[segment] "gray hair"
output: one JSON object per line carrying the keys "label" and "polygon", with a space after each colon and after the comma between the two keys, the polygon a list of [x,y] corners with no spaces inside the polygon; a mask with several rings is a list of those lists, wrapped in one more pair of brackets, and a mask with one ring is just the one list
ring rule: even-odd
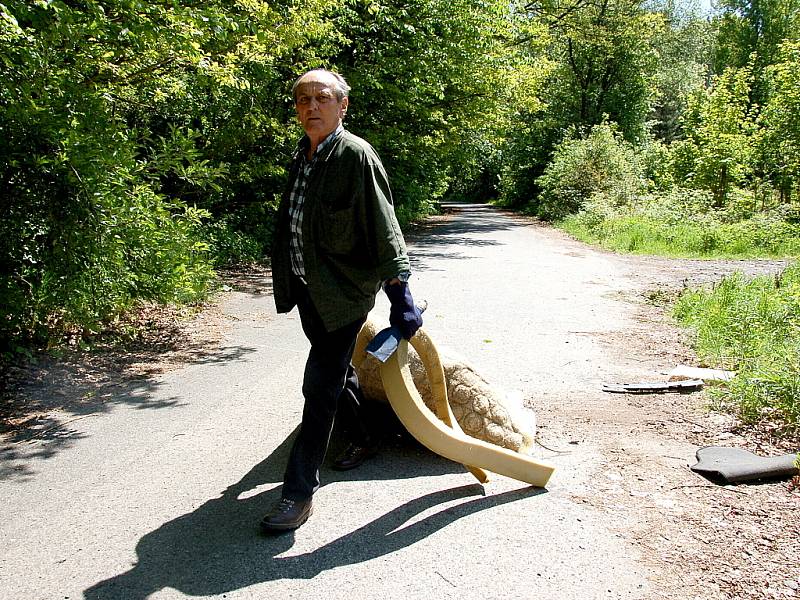
{"label": "gray hair", "polygon": [[296,100],[296,90],[303,78],[312,73],[327,74],[332,76],[336,82],[334,89],[338,102],[341,102],[344,98],[349,97],[350,87],[342,76],[337,73],[324,69],[321,68],[308,71],[296,79],[292,87],[292,97]]}

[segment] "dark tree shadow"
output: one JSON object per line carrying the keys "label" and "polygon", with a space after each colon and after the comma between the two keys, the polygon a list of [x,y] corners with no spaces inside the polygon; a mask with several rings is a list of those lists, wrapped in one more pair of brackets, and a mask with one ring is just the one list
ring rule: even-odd
{"label": "dark tree shadow", "polygon": [[[296,556],[279,557],[294,544],[294,532],[273,536],[262,536],[256,527],[263,513],[278,497],[280,485],[257,494],[256,489],[267,484],[280,481],[292,438],[291,435],[272,455],[257,465],[238,482],[227,488],[220,497],[209,500],[195,510],[168,522],[143,537],[137,545],[138,563],[130,570],[95,584],[83,592],[86,600],[143,600],[159,590],[170,587],[192,596],[213,596],[276,579],[309,579],[324,571],[345,565],[363,562],[400,550],[432,534],[460,518],[546,491],[530,487],[486,497],[480,484],[465,485],[428,494],[399,506],[377,519],[310,552]],[[337,474],[327,471],[323,474],[328,482],[353,478],[380,479],[432,475],[463,470],[460,466],[434,455],[395,445],[356,471]],[[434,507],[455,500],[467,500],[454,506],[450,506],[409,525],[405,525],[416,516]],[[321,513],[312,518],[326,518]]]}
{"label": "dark tree shadow", "polygon": [[[23,394],[17,395],[16,400],[2,399],[2,411],[25,420],[13,428],[0,429],[3,439],[0,449],[0,480],[13,478],[24,482],[35,475],[34,462],[48,459],[69,448],[85,436],[73,423],[110,412],[114,407],[122,405],[144,410],[160,410],[185,406],[185,400],[178,396],[154,399],[160,387],[158,380],[148,375],[128,375],[125,371],[127,365],[116,363],[109,365],[79,359],[72,362],[52,360],[42,362],[39,368],[38,380],[30,383]],[[205,350],[189,356],[186,362],[212,365],[243,361],[257,349],[244,346],[230,346]],[[152,356],[146,355],[144,360],[153,360]]]}
{"label": "dark tree shadow", "polygon": [[218,269],[217,271],[224,285],[233,290],[253,296],[271,295],[273,290],[273,284],[271,276],[271,268],[267,265],[251,264],[253,265],[246,265],[235,268],[226,268]]}
{"label": "dark tree shadow", "polygon": [[516,224],[505,219],[497,220],[498,210],[484,204],[450,204],[443,205],[446,214],[458,214],[459,219],[441,218],[428,220],[419,225],[407,236],[407,240],[413,247],[411,258],[413,271],[429,271],[429,261],[443,258],[452,259],[470,259],[469,248],[474,247],[501,245],[491,238],[491,233],[514,228]]}

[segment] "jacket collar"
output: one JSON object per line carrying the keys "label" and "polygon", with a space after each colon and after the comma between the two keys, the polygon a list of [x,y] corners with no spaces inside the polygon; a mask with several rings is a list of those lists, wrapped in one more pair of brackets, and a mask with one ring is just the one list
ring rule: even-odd
{"label": "jacket collar", "polygon": [[[318,146],[315,152],[315,158],[322,161],[326,161],[329,157],[336,141],[341,137],[345,130],[341,122],[337,128],[322,141]],[[310,144],[309,139],[305,134],[299,142],[296,157],[305,156]]]}

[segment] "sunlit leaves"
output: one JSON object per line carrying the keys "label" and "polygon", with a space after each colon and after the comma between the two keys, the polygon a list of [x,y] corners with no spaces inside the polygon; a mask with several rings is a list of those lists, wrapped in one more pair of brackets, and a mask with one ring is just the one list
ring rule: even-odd
{"label": "sunlit leaves", "polygon": [[736,69],[730,68],[706,89],[700,89],[690,97],[684,121],[687,142],[693,149],[694,157],[692,166],[691,181],[694,186],[711,190],[719,208],[723,205],[732,185],[743,185],[753,169],[755,121],[755,115],[750,106],[749,97],[752,81],[750,68]]}
{"label": "sunlit leaves", "polygon": [[779,61],[768,69],[767,76],[769,98],[763,110],[760,122],[762,126],[760,147],[767,172],[780,192],[784,201],[789,201],[800,192],[800,42],[794,41],[783,44],[779,57]]}
{"label": "sunlit leaves", "polygon": [[424,211],[446,191],[451,181],[464,178],[465,172],[477,174],[492,158],[514,109],[521,101],[537,107],[537,95],[529,91],[542,80],[527,62],[523,47],[517,44],[520,26],[507,3],[490,0],[417,0],[413,2],[378,2],[371,0],[351,0],[331,11],[331,19],[346,42],[331,61],[353,84],[348,125],[376,146],[387,164],[400,203]]}
{"label": "sunlit leaves", "polygon": [[215,208],[246,198],[256,213],[265,217],[252,227],[269,227],[268,207],[273,207],[291,134],[285,130],[290,115],[283,94],[296,57],[314,55],[306,46],[311,36],[324,36],[331,26],[318,17],[328,0],[312,0],[299,5],[292,2],[155,2],[142,0],[66,2],[55,0],[34,2],[10,1],[0,5],[0,182],[3,218],[0,222],[0,261],[7,276],[0,287],[3,309],[0,320],[2,337],[53,335],[70,328],[85,326],[92,330],[138,298],[187,301],[204,294],[211,271],[203,223]]}

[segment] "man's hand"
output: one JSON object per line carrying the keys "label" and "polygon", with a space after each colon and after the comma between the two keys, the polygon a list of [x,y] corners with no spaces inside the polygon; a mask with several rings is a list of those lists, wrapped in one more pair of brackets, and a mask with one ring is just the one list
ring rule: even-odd
{"label": "man's hand", "polygon": [[417,331],[421,327],[423,322],[420,309],[416,307],[407,283],[396,278],[385,282],[383,288],[391,304],[390,315],[390,324],[399,329],[405,339],[410,339]]}

